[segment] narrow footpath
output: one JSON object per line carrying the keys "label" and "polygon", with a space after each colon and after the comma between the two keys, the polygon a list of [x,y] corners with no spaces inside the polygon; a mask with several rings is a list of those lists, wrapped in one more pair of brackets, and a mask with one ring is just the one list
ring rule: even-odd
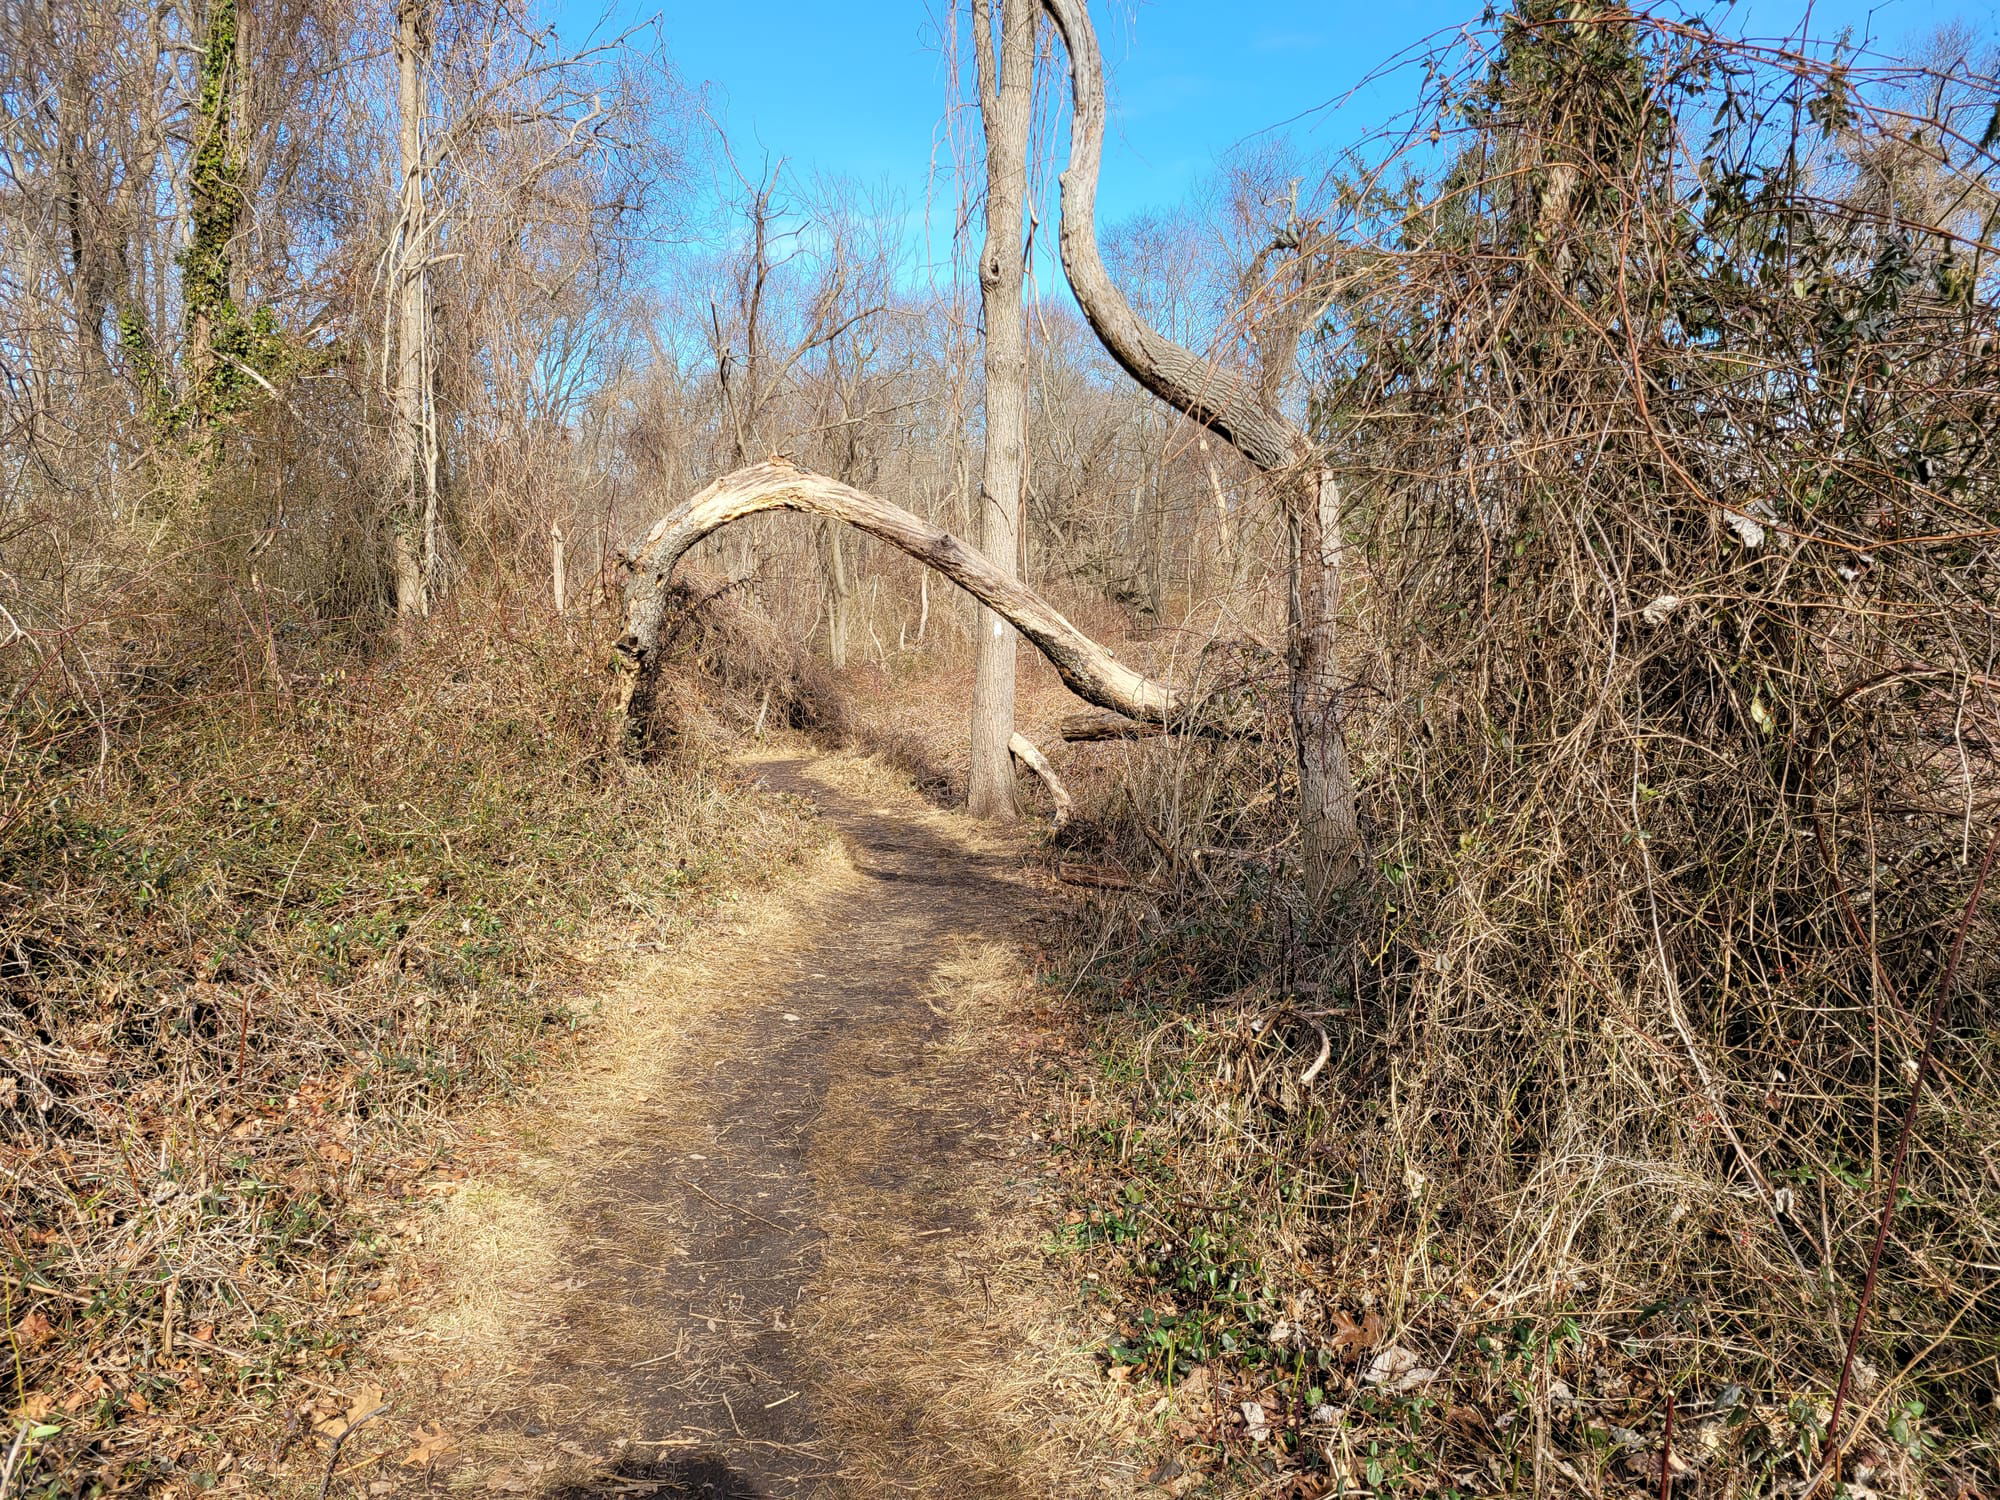
{"label": "narrow footpath", "polygon": [[452,1193],[422,1237],[437,1284],[425,1316],[385,1342],[397,1436],[358,1493],[669,1497],[1100,1496],[1132,1493],[1144,1462],[1125,1392],[1100,1376],[1060,1262],[1046,1252],[1053,1224],[1033,1133],[1047,1104],[1023,952],[1051,911],[1027,878],[1018,838],[928,806],[867,762],[764,760],[751,769],[772,792],[810,798],[839,838],[817,861],[716,916],[696,939],[638,964],[579,1071],[506,1120],[499,1166]]}

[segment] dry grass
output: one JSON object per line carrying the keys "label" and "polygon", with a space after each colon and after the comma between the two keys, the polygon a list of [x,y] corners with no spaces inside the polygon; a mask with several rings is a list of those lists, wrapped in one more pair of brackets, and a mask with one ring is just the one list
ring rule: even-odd
{"label": "dry grass", "polygon": [[[465,1132],[483,1143],[471,1174],[404,1219],[396,1234],[419,1292],[398,1308],[399,1325],[379,1332],[367,1352],[369,1376],[397,1402],[393,1418],[373,1439],[382,1452],[401,1452],[425,1429],[444,1428],[450,1440],[445,1470],[469,1482],[513,1474],[552,1484],[607,1464],[622,1444],[651,1435],[644,1413],[625,1410],[614,1385],[552,1370],[545,1361],[580,1336],[564,1317],[575,1276],[597,1259],[594,1246],[608,1232],[607,1195],[624,1197],[617,1180],[641,1159],[677,1164],[708,1143],[709,1125],[699,1093],[701,1076],[736,1047],[745,1017],[769,1005],[769,976],[810,948],[818,929],[800,916],[800,891],[838,892],[857,878],[843,851],[819,838],[765,888],[744,891],[668,933],[629,943],[593,1006],[590,1031],[568,1064],[521,1098],[496,1100],[464,1121]],[[661,1354],[662,1309],[639,1304],[610,1309],[615,1321],[587,1335],[604,1363],[634,1365]],[[587,1431],[596,1442],[589,1455],[558,1451],[491,1414],[525,1409],[539,1426]],[[657,1261],[678,1254],[669,1224],[650,1218],[644,1252]],[[316,1476],[301,1470],[294,1484],[309,1487]]]}
{"label": "dry grass", "polygon": [[233,660],[203,662],[198,621],[153,620],[151,637],[127,634],[117,698],[80,701],[71,686],[104,662],[82,633],[75,656],[11,683],[0,978],[0,1147],[9,1409],[40,1431],[14,1481],[36,1495],[125,1482],[197,1486],[249,1461],[235,1443],[347,1357],[354,1328],[395,1291],[363,1203],[408,1190],[453,1149],[453,1114],[516,1081],[572,1039],[580,992],[603,970],[600,916],[651,927],[778,856],[799,837],[798,820],[750,797],[692,743],[670,767],[637,771],[604,752],[609,715],[593,619],[562,625],[504,595],[464,595],[451,619],[395,659],[371,658],[332,639],[300,647],[275,630]]}
{"label": "dry grass", "polygon": [[[908,1124],[945,1101],[973,1117],[975,1129],[1004,1143],[940,1193],[932,1183],[875,1185],[846,1168],[849,1183],[828,1223],[831,1244],[808,1326],[817,1345],[840,1352],[819,1395],[822,1422],[837,1434],[855,1494],[1038,1497],[1077,1492],[1087,1474],[1094,1494],[1134,1494],[1145,1430],[1123,1388],[1104,1382],[1089,1332],[1079,1321],[1071,1268],[1050,1259],[1048,1189],[1029,1196],[1041,1164],[1025,1150],[1026,1122],[1043,1117],[1042,1070],[1017,1071],[1006,1065],[1029,1056],[1032,1042],[1014,1032],[1034,990],[1015,946],[1004,939],[974,939],[940,965],[932,980],[932,1005],[943,1025],[916,1066],[885,1081],[842,1059],[820,1128],[819,1154],[828,1164],[892,1160],[922,1137]],[[1107,1452],[1130,1448],[1136,1454],[1107,1462]]]}
{"label": "dry grass", "polygon": [[[1124,1389],[1100,1378],[1066,1263],[1047,1254],[1053,1204],[1030,1129],[1046,1108],[1045,1029],[1011,916],[996,909],[994,934],[963,937],[934,960],[920,1005],[837,1035],[803,1074],[774,1013],[841,965],[842,926],[866,913],[874,881],[838,847],[821,847],[768,889],[747,895],[622,966],[571,1065],[522,1099],[497,1101],[465,1122],[485,1144],[472,1175],[396,1226],[397,1258],[422,1295],[398,1303],[403,1325],[374,1337],[339,1399],[380,1390],[392,1407],[347,1457],[399,1474],[427,1433],[443,1434],[428,1480],[443,1489],[579,1486],[686,1451],[731,1450],[728,1430],[699,1437],[704,1401],[739,1377],[733,1361],[765,1362],[698,1315],[729,1325],[752,1315],[758,1284],[798,1276],[794,1380],[814,1419],[806,1450],[838,1470],[844,1494],[1066,1494],[1087,1474],[1092,1493],[1129,1493],[1146,1433]],[[684,1175],[698,1161],[716,1198],[783,1217],[795,1208],[761,1150],[735,1156],[734,1091],[752,1078],[772,1109],[825,1081],[810,1124],[811,1238],[811,1254],[795,1268],[780,1253],[752,1266],[687,1237]],[[848,803],[880,812],[956,859],[1013,860],[1019,840],[925,804],[884,760],[838,755],[813,762],[812,779]],[[702,1274],[696,1302],[686,1303],[688,1267]],[[292,1475],[301,1492],[317,1480],[308,1463]]]}

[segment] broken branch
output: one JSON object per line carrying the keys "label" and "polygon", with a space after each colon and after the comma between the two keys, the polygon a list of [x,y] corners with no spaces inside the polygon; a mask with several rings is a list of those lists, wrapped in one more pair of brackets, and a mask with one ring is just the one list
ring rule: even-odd
{"label": "broken branch", "polygon": [[676,564],[696,543],[732,522],[765,511],[788,510],[842,521],[896,547],[956,584],[1005,619],[1050,662],[1066,685],[1081,698],[1118,714],[1153,722],[1166,722],[1181,705],[1176,691],[1122,664],[1029,588],[1011,578],[962,541],[884,500],[777,457],[725,475],[654,525],[627,559],[625,631],[616,645],[618,664],[627,675],[620,697],[630,727],[642,721],[649,708],[658,667],[668,581]]}
{"label": "broken branch", "polygon": [[1072,799],[1047,760],[1031,740],[1017,732],[1010,737],[1009,748],[1012,757],[1040,777],[1050,792],[1054,804],[1053,825],[1060,830],[1070,821],[1073,810]]}

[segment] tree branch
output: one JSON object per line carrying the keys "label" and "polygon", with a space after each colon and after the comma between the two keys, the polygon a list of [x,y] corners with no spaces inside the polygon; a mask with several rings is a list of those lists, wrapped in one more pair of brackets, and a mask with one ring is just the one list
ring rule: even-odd
{"label": "tree branch", "polygon": [[1148,738],[1167,735],[1184,735],[1202,738],[1261,743],[1264,735],[1250,729],[1239,729],[1220,724],[1191,722],[1187,719],[1178,719],[1173,723],[1137,720],[1117,715],[1085,712],[1065,716],[1059,723],[1060,738],[1069,743],[1092,742]]}
{"label": "tree branch", "polygon": [[1140,317],[1110,277],[1099,251],[1094,215],[1106,113],[1103,63],[1085,0],[1041,0],[1069,52],[1073,100],[1070,160],[1061,177],[1060,253],[1068,280],[1089,323],[1113,358],[1145,389],[1229,441],[1259,470],[1269,473],[1301,466],[1313,456],[1307,436],[1281,414],[1266,406],[1246,379],[1215,361],[1202,358],[1160,334]]}
{"label": "tree branch", "polygon": [[1165,723],[1181,706],[1178,693],[1117,661],[1110,652],[1086,636],[1030,588],[1015,581],[959,539],[874,496],[796,466],[780,457],[723,476],[655,525],[627,558],[625,632],[616,645],[619,665],[628,675],[621,698],[631,725],[647,712],[657,670],[667,582],[677,562],[699,541],[732,522],[764,511],[787,510],[839,520],[894,546],[946,577],[1005,619],[1051,663],[1065,684],[1086,701],[1130,718]]}
{"label": "tree branch", "polygon": [[1058,829],[1065,827],[1073,816],[1073,801],[1050,764],[1035,744],[1019,732],[1011,734],[1008,751],[1014,760],[1036,774],[1044,783],[1051,795],[1053,803],[1053,826]]}

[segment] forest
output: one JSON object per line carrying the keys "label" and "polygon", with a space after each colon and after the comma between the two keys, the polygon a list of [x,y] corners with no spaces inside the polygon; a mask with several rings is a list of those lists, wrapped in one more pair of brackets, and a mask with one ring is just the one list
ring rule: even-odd
{"label": "forest", "polygon": [[[733,123],[718,87],[677,64],[673,15],[621,28],[518,0],[3,0],[0,43],[0,1500],[129,1495],[937,1496],[2000,1497],[2000,40],[1968,22],[1897,33],[1648,0],[1508,0],[1266,101],[1269,129],[1222,150],[1181,202],[1114,214],[1122,72],[1159,12],[1224,8],[981,0],[905,8],[937,81],[928,203]],[[1378,115],[1286,130],[1365,82]],[[826,78],[829,110],[887,109],[861,79]]]}

